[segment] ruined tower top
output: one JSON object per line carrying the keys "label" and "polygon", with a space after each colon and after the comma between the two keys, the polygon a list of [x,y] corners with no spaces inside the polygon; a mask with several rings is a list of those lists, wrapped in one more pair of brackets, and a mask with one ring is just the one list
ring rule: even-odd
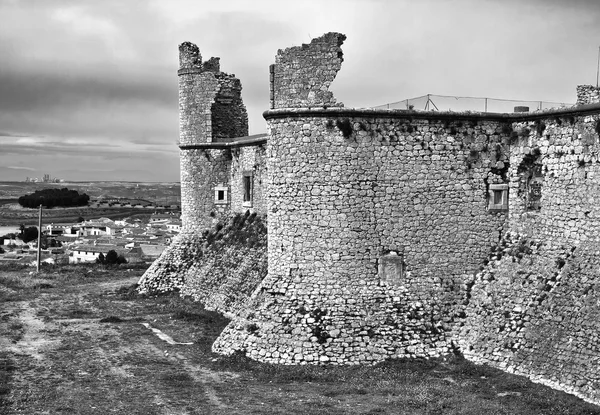
{"label": "ruined tower top", "polygon": [[198,46],[190,42],[184,42],[179,45],[179,59],[180,69],[191,68],[202,69],[202,59]]}
{"label": "ruined tower top", "polygon": [[205,72],[211,72],[215,74],[220,74],[220,57],[212,57],[208,60],[202,63],[202,57],[200,52],[198,46],[190,42],[184,42],[179,45],[179,64],[180,68],[179,73],[188,73],[191,71],[196,73]]}
{"label": "ruined tower top", "polygon": [[343,107],[343,103],[338,103],[332,93],[328,89],[341,67],[343,60],[343,53],[341,47],[346,37],[343,33],[329,32],[320,37],[313,39],[310,43],[278,51],[274,65],[270,67],[271,77],[270,81],[271,87],[271,108],[328,107],[334,106]]}

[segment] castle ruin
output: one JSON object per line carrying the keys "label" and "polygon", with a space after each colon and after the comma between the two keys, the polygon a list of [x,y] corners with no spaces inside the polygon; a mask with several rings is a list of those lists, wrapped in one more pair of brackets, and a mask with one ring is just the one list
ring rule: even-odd
{"label": "castle ruin", "polygon": [[185,260],[203,230],[229,215],[249,211],[267,218],[268,272],[244,288],[247,295],[233,303],[222,300],[232,288],[230,281],[205,288],[196,283],[191,290],[233,319],[212,347],[218,353],[230,354],[239,351],[259,361],[281,364],[366,364],[399,357],[433,357],[460,351],[469,360],[492,365],[600,403],[600,90],[592,86],[577,86],[577,106],[535,112],[487,113],[358,109],[344,108],[328,89],[342,65],[344,34],[329,33],[302,46],[279,50],[270,69],[270,108],[263,114],[268,126],[266,135],[249,136],[239,80],[220,71],[218,57],[203,63],[197,46],[187,42],[180,45],[179,91],[181,180],[183,233],[140,280],[140,290],[178,288],[191,293],[185,272],[198,265]]}

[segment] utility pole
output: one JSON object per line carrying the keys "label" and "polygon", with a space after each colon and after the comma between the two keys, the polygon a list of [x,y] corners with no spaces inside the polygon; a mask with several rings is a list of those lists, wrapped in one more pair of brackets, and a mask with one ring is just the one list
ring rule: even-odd
{"label": "utility pole", "polygon": [[600,66],[600,47],[599,45],[598,54],[597,72],[597,81],[596,86],[598,89],[599,84]]}
{"label": "utility pole", "polygon": [[41,249],[42,227],[42,204],[40,204],[39,209],[38,233],[37,255],[37,272],[38,274],[40,270],[41,258]]}

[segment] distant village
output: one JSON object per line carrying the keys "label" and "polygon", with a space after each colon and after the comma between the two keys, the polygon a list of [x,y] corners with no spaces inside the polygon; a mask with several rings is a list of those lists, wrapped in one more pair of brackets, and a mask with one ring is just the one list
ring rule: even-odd
{"label": "distant village", "polygon": [[53,178],[48,174],[44,174],[43,178],[39,179],[40,178],[34,178],[26,177],[25,182],[32,183],[65,183],[64,179],[54,178]]}
{"label": "distant village", "polygon": [[[114,220],[103,218],[68,224],[55,224],[51,223],[42,225],[42,263],[93,263],[104,257],[111,251],[115,251],[119,256],[123,256],[129,263],[152,262],[157,258],[171,241],[181,230],[180,212],[154,212],[149,219],[134,219]],[[18,232],[0,237],[0,262],[35,263],[37,256],[37,240],[25,242],[20,238]]]}

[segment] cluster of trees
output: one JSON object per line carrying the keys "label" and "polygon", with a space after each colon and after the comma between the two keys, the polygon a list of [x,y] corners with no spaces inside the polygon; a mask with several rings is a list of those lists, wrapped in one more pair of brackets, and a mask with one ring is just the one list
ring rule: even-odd
{"label": "cluster of trees", "polygon": [[86,206],[90,198],[86,193],[80,194],[75,190],[70,190],[66,188],[60,189],[49,189],[37,190],[33,193],[28,195],[22,196],[18,199],[18,202],[21,206],[29,208],[35,208],[42,205],[48,208],[59,207]]}
{"label": "cluster of trees", "polygon": [[38,236],[38,228],[34,226],[28,227],[23,226],[25,225],[21,225],[20,230],[20,234],[18,237],[23,240],[24,244],[34,240],[37,240]]}
{"label": "cluster of trees", "polygon": [[106,256],[102,253],[100,253],[98,258],[96,259],[96,263],[108,265],[112,265],[121,264],[127,263],[127,261],[123,255],[118,255],[118,253],[114,250],[109,250],[106,255]]}
{"label": "cluster of trees", "polygon": [[23,242],[27,243],[38,238],[38,228],[34,226],[28,227],[27,228],[24,224],[20,224],[19,229],[19,234],[11,233],[5,235],[0,238],[0,244],[4,244],[4,239],[13,239],[17,238],[23,240]]}

